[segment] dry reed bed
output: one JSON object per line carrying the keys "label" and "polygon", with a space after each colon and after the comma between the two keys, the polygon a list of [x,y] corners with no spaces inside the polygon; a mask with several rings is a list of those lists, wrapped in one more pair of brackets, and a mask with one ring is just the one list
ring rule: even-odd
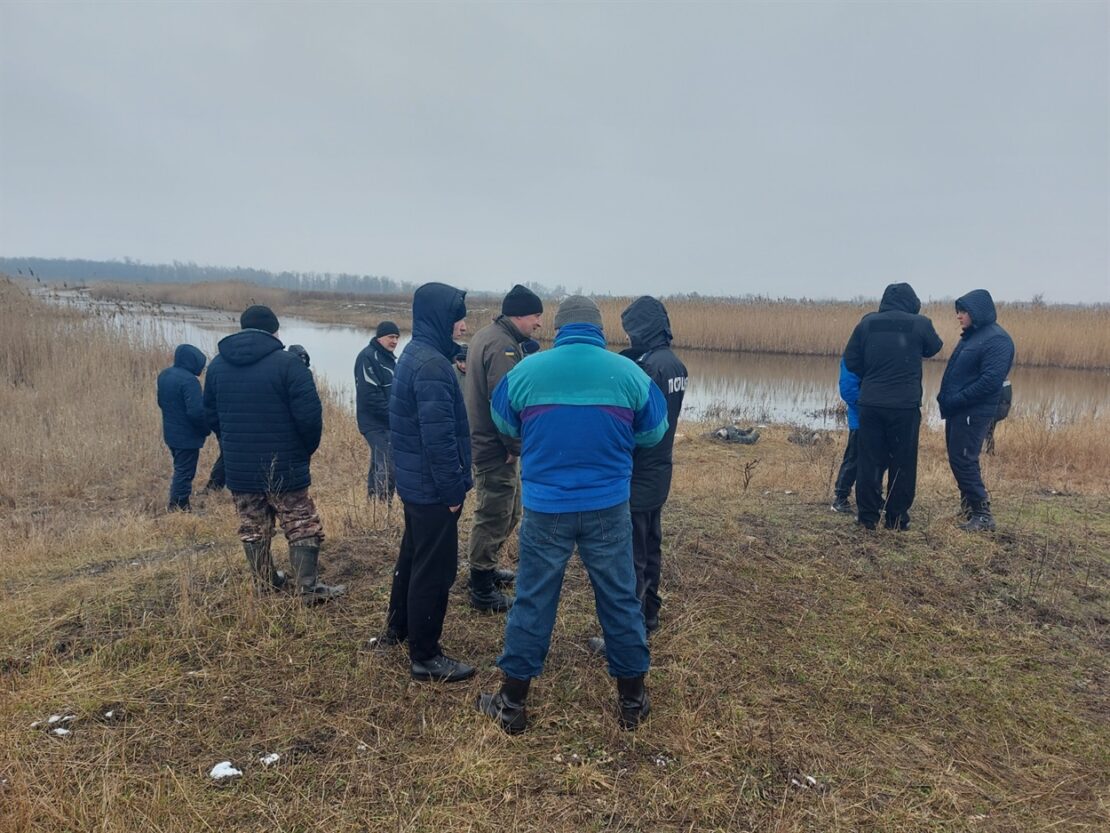
{"label": "dry reed bed", "polygon": [[[806,355],[836,355],[842,351],[850,333],[862,315],[877,308],[876,303],[745,299],[675,299],[666,300],[677,347],[722,351],[740,351]],[[184,304],[238,312],[250,303],[267,303],[277,310],[321,320],[372,327],[379,318],[390,317],[406,329],[411,327],[411,298],[397,296],[335,295],[317,292],[306,293],[269,289],[236,282],[172,285],[96,284],[92,291],[97,296],[139,301]],[[999,319],[1017,343],[1017,362],[1022,365],[1087,369],[1110,369],[1110,305],[1083,307],[1034,303],[999,303]],[[960,337],[951,302],[926,303],[922,313],[930,316],[946,344],[937,360],[944,360]],[[619,315],[632,298],[597,296],[607,332],[613,344],[623,341]],[[474,293],[470,298],[468,324],[473,332],[498,312],[500,298]],[[548,301],[549,323],[558,302]]]}
{"label": "dry reed bed", "polygon": [[[955,495],[938,431],[923,431],[919,493],[911,533],[863,535],[825,507],[842,436],[804,448],[787,442],[788,429],[771,427],[756,447],[725,447],[700,436],[705,426],[683,425],[666,531],[664,628],[653,643],[653,716],[641,732],[628,736],[614,729],[611,682],[581,645],[596,629],[588,583],[578,567],[570,569],[548,668],[534,688],[532,730],[510,740],[470,710],[476,691],[493,686],[503,620],[471,613],[455,594],[443,642],[454,653],[482,663],[478,681],[457,688],[410,684],[401,653],[368,653],[362,643],[381,626],[400,518],[362,498],[366,451],[350,417],[326,394],[325,441],[314,464],[315,490],[326,523],[326,577],[351,583],[350,596],[325,610],[304,611],[283,597],[255,598],[246,580],[227,495],[200,499],[202,513],[167,516],[149,510],[162,501],[169,467],[149,390],[164,353],[134,350],[130,368],[140,379],[117,390],[128,424],[153,436],[129,438],[143,453],[117,448],[108,431],[85,432],[76,416],[96,404],[92,395],[53,398],[51,380],[80,381],[58,366],[84,345],[102,361],[123,361],[110,342],[69,314],[23,302],[0,284],[0,348],[21,358],[4,365],[4,396],[23,386],[20,407],[39,413],[42,395],[68,430],[0,447],[0,468],[43,454],[89,459],[93,471],[73,489],[65,465],[21,468],[0,585],[0,750],[0,830],[505,830],[940,831],[1095,830],[1105,821],[1110,739],[1106,629],[1110,539],[1110,438],[1104,419],[1047,431],[1027,419],[1000,428],[998,455],[986,463],[1003,530],[995,536],[959,536],[952,527]],[[64,739],[29,724],[52,713],[77,715]],[[215,786],[206,771],[229,758],[246,772],[236,783]],[[119,472],[83,446],[102,442],[122,456]],[[116,471],[115,488],[98,491],[98,478]],[[39,346],[35,331],[49,332],[57,343]],[[257,760],[271,751],[282,758],[269,768]],[[23,493],[47,499],[36,508]]]}

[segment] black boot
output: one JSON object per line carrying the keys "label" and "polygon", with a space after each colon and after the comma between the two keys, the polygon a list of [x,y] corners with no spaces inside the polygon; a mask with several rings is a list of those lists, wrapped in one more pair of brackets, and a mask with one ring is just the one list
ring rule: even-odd
{"label": "black boot", "polygon": [[274,569],[272,562],[270,540],[266,539],[261,541],[243,542],[246,558],[256,585],[261,590],[273,590],[282,589],[287,583],[286,574]]}
{"label": "black boot", "polygon": [[318,582],[318,567],[319,541],[315,537],[292,542],[289,547],[289,554],[297,586],[303,602],[307,605],[326,602],[346,593],[346,585],[329,586]]}
{"label": "black boot", "polygon": [[499,692],[495,694],[480,694],[475,705],[479,711],[494,719],[504,731],[510,734],[518,734],[524,731],[527,725],[527,721],[525,704],[530,685],[530,680],[521,680],[505,676]]}
{"label": "black boot", "polygon": [[498,568],[494,568],[494,586],[498,588],[507,588],[514,584],[516,575],[513,570]]}
{"label": "black boot", "polygon": [[991,508],[989,500],[987,501],[970,501],[971,516],[968,521],[959,527],[965,531],[971,532],[988,531],[995,531],[996,525],[991,512]]}
{"label": "black boot", "polygon": [[482,612],[506,612],[511,606],[513,601],[494,586],[495,570],[480,570],[470,569],[469,598],[471,607]]}
{"label": "black boot", "polygon": [[640,723],[650,712],[650,703],[644,683],[644,675],[626,678],[617,678],[618,702],[619,713],[618,718],[620,729],[629,731],[636,729]]}
{"label": "black boot", "polygon": [[463,662],[441,654],[427,660],[417,661],[411,661],[410,672],[412,678],[419,681],[434,682],[457,682],[467,680],[477,672],[475,668]]}
{"label": "black boot", "polygon": [[185,497],[183,498],[171,498],[168,503],[167,507],[167,511],[171,512],[176,511],[187,512],[187,513],[192,511],[189,497]]}

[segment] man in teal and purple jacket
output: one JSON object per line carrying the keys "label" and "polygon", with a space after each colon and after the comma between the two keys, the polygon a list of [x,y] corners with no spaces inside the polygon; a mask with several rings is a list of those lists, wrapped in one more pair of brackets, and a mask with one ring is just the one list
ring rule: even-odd
{"label": "man in teal and purple jacket", "polygon": [[480,695],[477,707],[512,734],[526,727],[525,702],[531,679],[541,673],[548,652],[566,565],[576,545],[594,588],[595,605],[604,635],[610,675],[617,678],[620,727],[633,730],[650,709],[643,681],[649,665],[649,653],[633,563],[629,501],[633,449],[658,444],[668,428],[666,403],[656,384],[633,362],[606,349],[600,311],[592,299],[573,295],[562,302],[554,322],[557,333],[553,349],[522,361],[499,382],[491,401],[491,415],[500,433],[521,439],[522,516],[516,598],[507,618],[504,650],[497,662],[505,677],[499,693]]}

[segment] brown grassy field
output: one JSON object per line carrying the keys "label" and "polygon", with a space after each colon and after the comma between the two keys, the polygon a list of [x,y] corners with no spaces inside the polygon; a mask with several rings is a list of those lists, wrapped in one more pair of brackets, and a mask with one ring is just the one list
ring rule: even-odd
{"label": "brown grassy field", "polygon": [[[127,344],[95,322],[31,301],[9,284],[0,284],[0,402],[7,429],[0,437],[0,518],[6,529],[0,612],[0,831],[394,830],[483,831],[1104,831],[1110,818],[1110,609],[1110,433],[1104,419],[1047,429],[1034,419],[1006,421],[998,432],[999,453],[985,464],[1001,526],[994,535],[967,536],[954,528],[955,495],[939,432],[923,430],[918,495],[911,532],[862,534],[826,507],[842,437],[804,447],[787,442],[788,428],[771,427],[755,447],[726,447],[702,436],[703,426],[682,424],[671,500],[666,511],[663,628],[652,643],[652,717],[633,735],[616,730],[611,682],[583,644],[597,629],[588,582],[578,566],[569,573],[547,670],[533,687],[530,731],[510,739],[473,711],[474,697],[494,685],[504,619],[476,614],[454,593],[443,639],[449,651],[480,664],[478,679],[455,687],[412,684],[402,653],[370,653],[364,642],[380,628],[400,532],[399,514],[364,499],[366,449],[351,417],[326,397],[324,444],[313,462],[314,492],[325,520],[324,578],[350,583],[350,595],[326,608],[306,611],[284,596],[256,597],[250,589],[227,494],[200,497],[195,515],[163,514],[170,458],[162,443],[152,383],[170,353]],[[226,759],[244,776],[218,785],[206,773]]]}
{"label": "brown grassy field", "polygon": [[[671,299],[667,301],[676,347],[723,351],[740,351],[806,355],[839,355],[859,317],[877,307],[871,303],[743,299]],[[406,329],[411,328],[411,298],[404,296],[339,295],[318,292],[306,293],[267,289],[239,282],[212,284],[96,284],[91,291],[99,297],[159,303],[176,303],[239,312],[251,303],[265,303],[287,313],[320,321],[358,325],[371,329],[380,318],[390,318]],[[1017,346],[1018,365],[1092,369],[1110,369],[1110,305],[1082,307],[1033,303],[999,303],[999,320],[1012,335]],[[945,360],[960,336],[951,302],[926,304],[922,312],[930,316],[946,344],[936,360]],[[619,315],[632,298],[598,296],[607,334],[614,345],[623,338]],[[500,298],[473,294],[469,299],[468,325],[473,333],[499,311]],[[548,306],[552,314],[558,303],[549,300]]]}

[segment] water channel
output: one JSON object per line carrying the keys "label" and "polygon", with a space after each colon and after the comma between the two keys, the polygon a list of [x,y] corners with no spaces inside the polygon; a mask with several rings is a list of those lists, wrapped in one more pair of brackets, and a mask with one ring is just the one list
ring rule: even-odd
{"label": "water channel", "polygon": [[[790,423],[816,428],[835,428],[838,424],[838,357],[719,352],[678,350],[691,375],[683,409],[686,418],[753,423]],[[221,338],[239,329],[237,314],[164,304],[155,309],[144,305],[96,300],[84,293],[71,291],[46,294],[46,299],[90,312],[143,343],[171,346],[185,342],[193,344],[212,357]],[[1070,422],[1082,417],[1105,415],[1110,407],[1110,372],[1018,367],[1010,374],[1014,390],[1013,415],[1032,414],[1049,424]],[[353,358],[373,336],[372,323],[366,328],[327,324],[282,315],[279,336],[285,345],[302,344],[310,354],[312,371],[352,410],[354,405]],[[924,397],[927,421],[940,424],[934,400],[944,366],[942,362],[927,362],[924,375]],[[402,336],[397,355],[408,341],[407,334]]]}

